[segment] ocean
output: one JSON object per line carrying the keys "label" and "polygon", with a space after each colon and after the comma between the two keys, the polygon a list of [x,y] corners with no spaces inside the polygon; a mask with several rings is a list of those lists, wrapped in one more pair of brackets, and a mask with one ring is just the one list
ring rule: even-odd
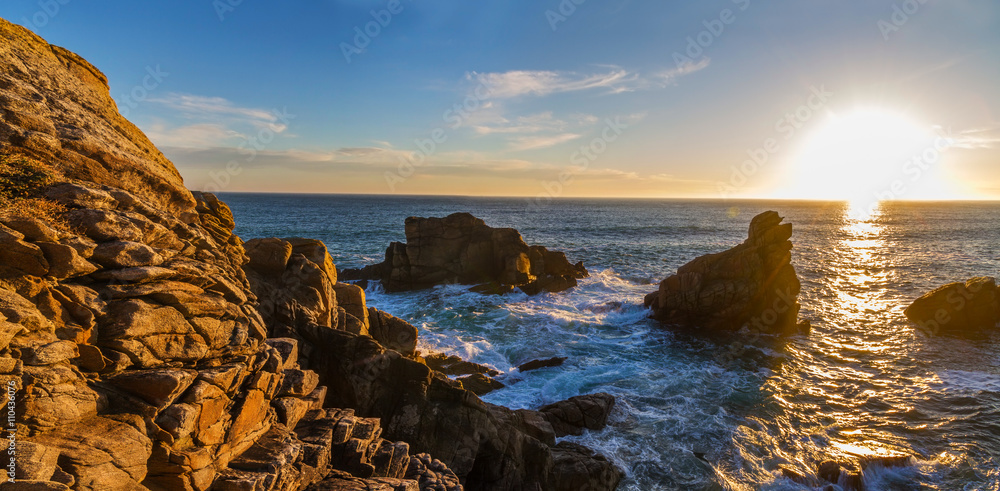
{"label": "ocean", "polygon": [[[1000,332],[980,339],[928,337],[906,321],[901,311],[915,298],[943,284],[976,276],[1000,276],[1000,203],[886,203],[872,216],[853,219],[847,204],[838,202],[561,199],[542,206],[515,198],[337,196],[226,193],[220,196],[232,207],[241,238],[304,236],[324,240],[340,269],[380,262],[390,241],[405,241],[403,223],[407,216],[441,216],[468,211],[492,226],[518,228],[527,242],[566,252],[571,261],[582,261],[592,274],[573,290],[559,294],[490,296],[470,293],[465,286],[447,285],[424,291],[389,294],[374,286],[367,289],[369,304],[411,322],[420,329],[420,350],[450,353],[499,369],[507,388],[485,395],[484,400],[514,408],[532,408],[581,394],[608,391],[619,400],[607,429],[567,439],[600,450],[627,472],[622,490],[809,490],[781,475],[779,464],[809,475],[819,461],[861,449],[904,452],[916,458],[904,468],[869,467],[864,478],[869,490],[1000,490]],[[794,225],[793,263],[803,283],[801,316],[811,321],[812,332],[789,339],[761,362],[726,363],[713,343],[668,331],[647,318],[641,299],[681,265],[698,256],[724,250],[745,240],[750,219],[764,210],[776,210]],[[554,356],[569,357],[564,366],[519,374],[514,367],[525,361]]]}

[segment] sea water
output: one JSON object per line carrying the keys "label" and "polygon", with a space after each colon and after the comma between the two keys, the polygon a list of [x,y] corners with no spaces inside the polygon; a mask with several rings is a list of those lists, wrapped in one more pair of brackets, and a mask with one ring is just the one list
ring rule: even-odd
{"label": "sea water", "polygon": [[[860,216],[844,203],[774,201],[556,200],[544,205],[514,198],[411,197],[226,194],[222,198],[232,206],[241,238],[307,236],[325,241],[338,268],[357,267],[381,261],[390,241],[405,241],[403,222],[408,216],[437,217],[468,211],[492,226],[518,228],[528,243],[566,252],[571,261],[583,261],[592,275],[568,292],[530,297],[521,293],[499,296],[475,294],[456,284],[416,292],[386,293],[375,285],[367,290],[369,304],[414,323],[420,330],[420,350],[450,353],[498,369],[507,387],[484,396],[484,400],[514,408],[533,408],[581,394],[609,392],[618,398],[607,429],[567,439],[601,451],[627,472],[620,490],[809,489],[782,476],[779,465],[810,476],[819,461],[859,452],[904,452],[916,458],[903,468],[868,467],[864,477],[869,490],[1000,490],[1000,334],[971,339],[928,336],[907,322],[901,311],[914,299],[944,283],[1000,273],[1000,203],[886,203],[871,216]],[[764,361],[731,364],[714,343],[671,332],[648,319],[641,300],[658,282],[695,257],[728,249],[745,240],[750,219],[764,210],[776,210],[794,225],[792,261],[803,283],[801,316],[811,321],[812,331],[776,347]],[[567,356],[565,365],[520,374],[514,367],[527,360]]]}

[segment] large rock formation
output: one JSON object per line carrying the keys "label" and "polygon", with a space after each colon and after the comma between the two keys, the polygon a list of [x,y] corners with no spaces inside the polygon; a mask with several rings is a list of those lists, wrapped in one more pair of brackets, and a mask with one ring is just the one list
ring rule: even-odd
{"label": "large rock formation", "polygon": [[[462,489],[459,478],[444,462],[460,464],[464,480],[475,489],[549,489],[554,475],[603,480],[596,489],[612,489],[621,473],[603,460],[584,451],[567,454],[525,434],[510,410],[490,407],[410,357],[417,330],[401,320],[366,307],[359,289],[337,286],[336,270],[322,242],[299,239],[254,242],[248,258],[228,207],[213,195],[187,192],[177,171],[134,126],[117,114],[103,74],[76,55],[48,43],[22,28],[0,20],[0,245],[0,382],[14,392],[12,422],[16,431],[16,482],[10,489],[114,490],[118,489],[225,490]],[[452,436],[472,444],[455,447],[442,438]],[[395,434],[413,438],[414,444],[393,439]]]}
{"label": "large rock formation", "polygon": [[[455,472],[468,489],[580,489],[565,483],[584,482],[594,490],[613,489],[623,474],[604,458],[576,447],[556,446],[556,437],[603,428],[615,399],[603,393],[564,401],[536,411],[515,411],[485,403],[460,383],[427,366],[432,365],[457,375],[489,373],[489,368],[458,360],[432,356],[426,363],[416,355],[417,330],[407,322],[373,308],[367,309],[367,324],[356,317],[365,311],[362,292],[321,281],[330,275],[323,256],[308,257],[295,252],[292,239],[266,239],[247,242],[250,259],[246,267],[249,280],[262,305],[261,310],[270,334],[297,338],[302,363],[319,375],[319,383],[328,387],[326,406],[354,408],[361,415],[382,420],[387,437],[407,442],[414,451],[431,454]],[[330,315],[330,305],[346,311],[340,316]],[[354,305],[351,313],[338,305]]]}
{"label": "large rock formation", "polygon": [[456,213],[444,218],[423,218],[411,217],[405,220],[406,244],[394,242],[387,249],[384,262],[358,270],[346,270],[341,273],[344,279],[379,279],[388,292],[420,289],[448,283],[480,285],[479,291],[502,292],[516,287],[529,294],[564,291],[577,285],[577,279],[587,277],[588,273],[582,263],[571,264],[562,252],[550,251],[541,246],[528,246],[518,231],[508,228],[491,228],[479,219],[467,213]]}
{"label": "large rock formation", "polygon": [[914,301],[904,312],[907,318],[918,325],[921,329],[929,334],[974,334],[996,328],[1000,320],[1000,291],[993,277],[977,277],[964,282],[951,283],[926,294]]}
{"label": "large rock formation", "polygon": [[677,272],[660,283],[658,291],[647,295],[644,304],[652,309],[652,316],[663,323],[701,331],[733,333],[746,326],[756,330],[759,334],[785,334],[795,332],[800,306],[797,299],[800,289],[800,283],[790,260],[792,224],[782,224],[783,218],[772,210],[757,216],[751,221],[748,240],[730,250],[700,257],[680,267]]}

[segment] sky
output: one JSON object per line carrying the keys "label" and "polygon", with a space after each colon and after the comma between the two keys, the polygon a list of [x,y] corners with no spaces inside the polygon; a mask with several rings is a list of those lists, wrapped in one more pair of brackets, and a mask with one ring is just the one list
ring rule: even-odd
{"label": "sky", "polygon": [[140,127],[178,167],[190,189],[217,191],[525,196],[541,200],[568,197],[975,199],[1000,199],[1000,4],[992,0],[716,0],[692,2],[621,0],[518,0],[486,2],[387,0],[272,2],[236,0],[145,1],[8,0],[0,4],[0,17],[28,27],[50,42],[81,54],[106,74],[120,112]]}

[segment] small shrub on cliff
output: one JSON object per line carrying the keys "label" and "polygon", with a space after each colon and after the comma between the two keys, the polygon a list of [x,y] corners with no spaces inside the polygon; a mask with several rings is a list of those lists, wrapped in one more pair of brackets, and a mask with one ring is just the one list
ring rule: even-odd
{"label": "small shrub on cliff", "polygon": [[9,154],[5,155],[0,154],[0,216],[27,216],[41,219],[58,228],[66,228],[61,216],[66,209],[61,205],[43,197],[44,190],[56,179],[55,175],[36,160],[20,155]]}

